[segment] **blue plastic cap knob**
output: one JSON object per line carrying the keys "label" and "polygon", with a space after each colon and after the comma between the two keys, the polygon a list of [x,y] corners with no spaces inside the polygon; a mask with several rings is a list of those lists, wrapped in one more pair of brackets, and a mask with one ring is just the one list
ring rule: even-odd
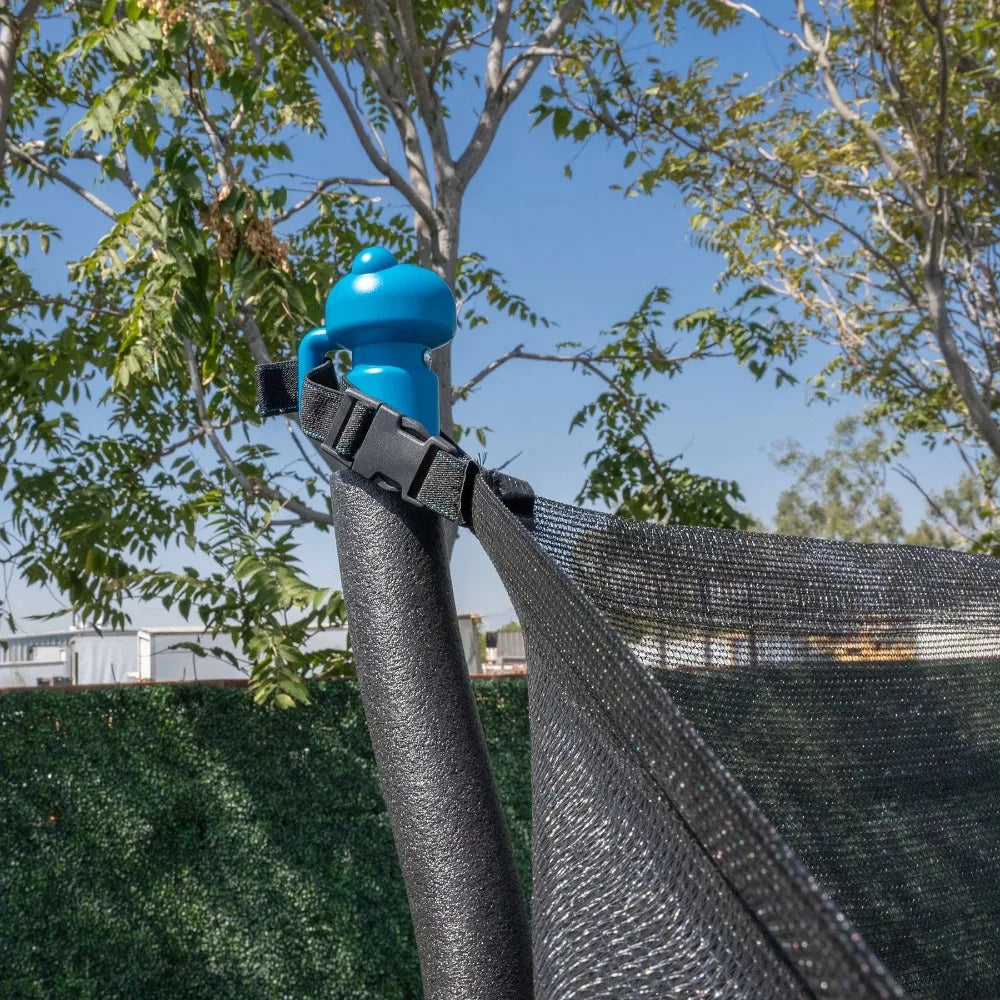
{"label": "blue plastic cap knob", "polygon": [[351,272],[358,274],[377,272],[393,266],[397,266],[398,262],[392,253],[381,247],[370,247],[360,252],[352,263]]}
{"label": "blue plastic cap knob", "polygon": [[328,335],[336,345],[351,350],[361,345],[383,342],[403,342],[422,345],[425,350],[439,347],[453,338],[456,326],[456,309],[454,299],[447,283],[432,271],[407,263],[400,264],[388,250],[378,247],[364,249],[353,261],[350,273],[337,282],[327,299],[325,313],[325,326]]}

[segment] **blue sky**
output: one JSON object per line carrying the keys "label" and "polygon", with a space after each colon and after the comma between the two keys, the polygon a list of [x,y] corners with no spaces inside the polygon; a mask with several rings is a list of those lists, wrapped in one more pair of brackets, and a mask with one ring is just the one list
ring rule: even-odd
{"label": "blue sky", "polygon": [[[528,112],[533,102],[530,92],[511,111],[484,166],[469,189],[463,219],[462,250],[483,252],[535,309],[559,324],[555,329],[531,329],[506,318],[459,335],[454,348],[454,378],[457,385],[521,341],[530,350],[549,352],[563,339],[595,344],[599,331],[628,316],[651,286],[662,283],[672,289],[671,317],[717,302],[712,286],[721,268],[720,260],[690,244],[685,211],[676,192],[666,188],[650,198],[624,198],[609,187],[622,179],[619,152],[598,141],[582,149],[555,141],[547,124],[532,131]],[[768,461],[771,444],[792,436],[814,451],[822,448],[835,421],[859,408],[857,401],[810,405],[805,380],[826,358],[814,349],[796,368],[801,383],[776,389],[725,359],[703,362],[661,387],[670,409],[654,430],[653,441],[662,455],[682,454],[692,470],[739,481],[750,513],[769,522],[778,496],[791,480]],[[486,460],[493,466],[521,453],[507,470],[530,481],[538,494],[571,503],[584,478],[583,457],[594,441],[588,430],[566,433],[571,416],[594,395],[595,383],[565,366],[515,360],[496,371],[455,415],[459,423],[491,427]],[[783,42],[751,22],[716,39],[692,28],[674,52],[679,61],[713,53],[727,71],[747,73],[751,82],[766,82],[784,57]],[[486,614],[495,626],[508,618],[510,601],[473,537],[463,530],[455,550],[453,566],[458,611]],[[30,190],[15,204],[13,217],[36,214],[73,222],[68,239],[51,259],[36,263],[36,273],[48,272],[98,239],[106,220],[74,197],[49,187],[43,196]],[[323,143],[308,137],[292,142],[296,171],[317,177],[327,176],[332,153],[337,172],[370,171],[342,119],[331,113],[332,132]],[[339,585],[335,553],[331,539],[316,540],[306,531],[303,560],[315,581]],[[932,489],[956,478],[958,466],[943,454],[910,453],[908,463]],[[20,617],[53,609],[52,596],[14,584],[10,594],[14,612]],[[924,513],[921,498],[898,477],[889,478],[911,524]],[[475,120],[474,94],[461,92],[452,106],[455,136]],[[163,624],[177,619],[157,607],[134,607],[132,613],[137,624]],[[263,434],[290,448],[277,424]],[[563,166],[573,159],[573,179],[564,177]]]}

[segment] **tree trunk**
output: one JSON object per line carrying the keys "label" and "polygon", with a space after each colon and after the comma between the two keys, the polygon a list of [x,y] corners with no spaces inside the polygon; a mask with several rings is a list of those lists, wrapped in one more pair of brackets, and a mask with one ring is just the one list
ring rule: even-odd
{"label": "tree trunk", "polygon": [[929,313],[936,341],[957,389],[967,409],[970,423],[996,459],[1000,462],[1000,427],[994,419],[988,405],[978,391],[969,368],[954,337],[950,319],[947,313],[947,302],[944,275],[932,256],[928,255],[924,277]]}
{"label": "tree trunk", "polygon": [[[434,271],[444,279],[454,295],[456,289],[460,222],[462,202],[461,195],[451,191],[455,184],[444,181],[439,183],[437,204],[435,214],[439,220],[437,231],[431,234],[425,221],[418,216],[416,220],[416,230],[418,246],[418,264]],[[433,352],[431,367],[438,377],[440,385],[439,413],[442,431],[450,436],[453,432],[453,419],[451,367],[451,342]]]}

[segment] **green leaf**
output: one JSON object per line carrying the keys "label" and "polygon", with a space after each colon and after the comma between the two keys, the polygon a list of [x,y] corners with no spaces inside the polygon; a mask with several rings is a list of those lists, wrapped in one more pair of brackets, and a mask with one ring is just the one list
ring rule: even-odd
{"label": "green leaf", "polygon": [[561,107],[554,110],[552,114],[552,130],[555,137],[560,138],[566,135],[568,132],[571,119],[571,113],[569,108]]}

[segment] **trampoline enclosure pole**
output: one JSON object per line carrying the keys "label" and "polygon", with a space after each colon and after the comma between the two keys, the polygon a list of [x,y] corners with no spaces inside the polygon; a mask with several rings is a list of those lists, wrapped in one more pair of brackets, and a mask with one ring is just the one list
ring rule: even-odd
{"label": "trampoline enclosure pole", "polygon": [[333,476],[338,551],[359,683],[375,757],[409,899],[427,1000],[522,1000],[531,996],[531,956],[528,923],[508,833],[491,771],[460,640],[450,580],[444,522],[434,513],[414,507],[346,471]]}
{"label": "trampoline enclosure pole", "polygon": [[[466,666],[451,583],[445,521],[440,517],[347,470],[333,474],[332,485],[338,554],[360,692],[409,901],[426,1000],[525,1000],[532,995],[531,942],[525,904]],[[327,299],[326,326],[309,334],[299,351],[300,375],[333,348],[351,349],[353,367],[348,381],[422,423],[431,435],[438,432],[437,379],[424,362],[425,350],[446,343],[455,333],[455,302],[448,287],[435,273],[396,261],[388,251],[374,248],[363,251]]]}

